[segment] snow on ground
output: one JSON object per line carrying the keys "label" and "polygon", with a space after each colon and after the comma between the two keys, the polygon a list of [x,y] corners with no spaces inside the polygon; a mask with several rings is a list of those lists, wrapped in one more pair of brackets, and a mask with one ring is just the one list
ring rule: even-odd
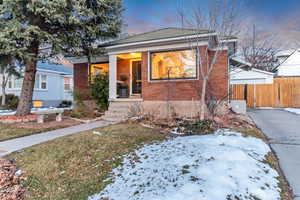
{"label": "snow on ground", "polygon": [[219,131],[212,135],[198,136],[179,137],[160,143],[145,146],[137,150],[133,153],[124,157],[123,165],[118,167],[113,170],[111,178],[105,181],[112,181],[102,192],[88,198],[88,200],[97,200],[101,199],[116,200],[211,200],[246,199],[275,200],[280,199],[280,190],[278,186],[278,173],[268,165],[262,162],[270,149],[262,140],[251,137],[242,137],[240,133],[224,130]]}
{"label": "snow on ground", "polygon": [[[49,107],[47,108],[33,108],[31,109],[31,113],[33,113],[33,114],[38,111],[44,111],[56,109],[59,110],[61,109],[66,110],[71,110],[72,108],[73,107],[59,108],[53,107]],[[4,116],[15,115],[16,111],[10,110],[0,110],[0,116]]]}
{"label": "snow on ground", "polygon": [[286,108],[283,110],[297,114],[299,114],[300,116],[300,108]]}

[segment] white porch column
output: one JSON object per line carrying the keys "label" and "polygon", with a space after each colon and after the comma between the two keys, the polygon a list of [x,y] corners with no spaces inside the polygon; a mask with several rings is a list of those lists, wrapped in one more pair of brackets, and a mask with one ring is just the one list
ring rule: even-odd
{"label": "white porch column", "polygon": [[109,99],[116,99],[117,97],[117,56],[115,55],[109,55]]}

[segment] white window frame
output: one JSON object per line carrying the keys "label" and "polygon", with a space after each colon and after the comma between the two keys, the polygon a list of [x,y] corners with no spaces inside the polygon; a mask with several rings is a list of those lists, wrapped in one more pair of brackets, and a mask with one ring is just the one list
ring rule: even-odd
{"label": "white window frame", "polygon": [[[69,92],[73,90],[73,78],[71,77],[63,77],[63,84],[64,90],[65,92]],[[70,89],[68,90],[66,90],[65,87],[66,84],[65,79],[69,79],[70,83],[69,81]]]}
{"label": "white window frame", "polygon": [[[47,91],[48,89],[48,75],[46,74],[41,73],[37,73],[36,75],[36,79],[38,79],[39,83],[38,87],[35,87],[36,82],[37,80],[36,81],[35,79],[34,90]],[[16,88],[16,80],[18,80],[15,76],[11,76],[9,81],[11,80],[11,86],[12,86],[10,89],[9,84],[8,82],[7,87],[7,89],[10,90],[20,90],[22,89],[22,85],[20,88]],[[45,76],[46,78],[46,80],[44,82],[46,83],[46,87],[44,90],[42,87],[42,76]],[[23,77],[19,79],[24,79]]]}
{"label": "white window frame", "polygon": [[[44,74],[39,74],[40,79],[39,77],[40,80],[39,89],[42,90],[48,90],[48,75]],[[42,88],[42,84],[45,83],[46,85],[46,87],[44,88]],[[44,81],[42,80],[42,76],[45,76],[46,77]]]}
{"label": "white window frame", "polygon": [[[21,86],[18,88],[16,88],[16,80],[18,80],[18,78],[14,77],[16,76],[13,76],[9,77],[9,78],[7,85],[7,89],[10,90],[21,90],[22,88],[22,83]],[[11,82],[11,86],[13,87],[9,87],[10,83],[9,82]],[[20,79],[24,79],[22,78],[21,78]]]}
{"label": "white window frame", "polygon": [[[34,90],[39,91],[47,91],[48,89],[48,75],[46,74],[41,73],[37,73],[36,76],[35,85],[37,80],[39,84],[38,83],[38,87],[35,87],[34,85]],[[42,86],[42,76],[45,76],[46,78],[46,82],[45,80],[46,86],[47,87],[43,89]]]}
{"label": "white window frame", "polygon": [[[181,48],[167,49],[152,51],[148,51],[148,56],[147,54],[148,60],[147,58],[148,62],[148,82],[168,82],[185,81],[192,81],[199,80],[199,66],[200,66],[198,62],[199,62],[200,58],[200,53],[199,49],[195,47],[196,48]],[[153,53],[166,52],[179,51],[182,50],[195,50],[196,52],[196,77],[192,78],[181,78],[163,79],[151,79],[152,75],[152,71],[151,66],[152,68],[152,63],[151,54]]]}

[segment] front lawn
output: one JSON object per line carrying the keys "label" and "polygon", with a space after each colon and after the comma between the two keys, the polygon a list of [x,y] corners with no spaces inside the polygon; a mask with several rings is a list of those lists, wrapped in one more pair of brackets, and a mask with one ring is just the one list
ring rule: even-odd
{"label": "front lawn", "polygon": [[158,199],[162,200],[203,199],[212,200],[216,199],[225,200],[247,199],[252,200],[290,200],[286,183],[278,171],[278,163],[267,145],[261,140],[253,137],[264,138],[258,130],[240,130],[244,136],[238,133],[227,131],[209,135],[180,137],[168,140],[165,136],[155,130],[143,127],[137,124],[123,123],[102,128],[92,131],[88,131],[54,140],[43,144],[28,148],[21,152],[12,154],[7,157],[16,160],[19,167],[27,178],[24,183],[28,188],[28,199],[50,199],[61,200],[66,199],[75,200],[91,198],[89,200],[147,200]]}
{"label": "front lawn", "polygon": [[156,131],[133,124],[120,124],[98,129],[96,130],[103,135],[93,134],[93,131],[88,131],[54,140],[46,143],[29,148],[22,152],[9,155],[9,158],[15,159],[18,165],[28,178],[25,183],[28,187],[29,191],[29,195],[27,199],[53,199],[57,200],[68,199],[76,199],[81,200],[100,191],[105,187],[107,183],[103,182],[108,176],[112,169],[118,166],[123,161],[122,156],[132,151],[142,144],[163,140],[166,137]]}
{"label": "front lawn", "polygon": [[43,132],[54,130],[71,126],[80,124],[79,123],[79,122],[72,120],[68,119],[64,119],[62,122],[50,121],[46,122],[42,124],[38,124],[35,122],[20,123],[10,124],[5,124],[0,122],[0,142],[3,141],[16,138],[27,136],[40,133]]}

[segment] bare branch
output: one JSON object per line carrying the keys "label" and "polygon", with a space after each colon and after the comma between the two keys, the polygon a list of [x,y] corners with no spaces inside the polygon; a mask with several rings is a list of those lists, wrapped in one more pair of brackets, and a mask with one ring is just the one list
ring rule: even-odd
{"label": "bare branch", "polygon": [[218,59],[226,44],[219,39],[225,36],[233,36],[231,35],[239,33],[239,28],[240,21],[238,9],[239,5],[232,2],[228,0],[216,0],[212,1],[206,11],[203,7],[203,4],[199,3],[194,6],[192,10],[188,13],[184,12],[184,8],[179,9],[178,15],[182,20],[182,27],[185,28],[186,27],[195,29],[195,35],[200,36],[192,39],[187,39],[192,49],[201,45],[198,45],[203,41],[202,34],[203,29],[208,30],[208,33],[216,33],[214,34],[210,34],[207,39],[209,43],[209,45],[201,50],[199,58],[200,77],[202,81],[202,87],[197,86],[194,87],[199,88],[199,94],[201,101],[200,115],[200,119],[203,120],[205,116],[204,117],[204,113],[207,107],[206,96],[206,90],[208,86],[210,80],[213,75],[214,70],[217,66]]}

